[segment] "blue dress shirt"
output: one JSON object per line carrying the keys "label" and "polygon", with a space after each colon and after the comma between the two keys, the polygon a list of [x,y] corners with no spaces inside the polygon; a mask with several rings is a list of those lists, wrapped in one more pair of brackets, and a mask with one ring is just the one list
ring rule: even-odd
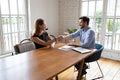
{"label": "blue dress shirt", "polygon": [[82,28],[78,29],[75,33],[70,34],[71,39],[72,38],[75,38],[79,36],[80,38],[80,46],[86,48],[94,48],[95,40],[95,32],[89,27],[88,27],[81,29]]}

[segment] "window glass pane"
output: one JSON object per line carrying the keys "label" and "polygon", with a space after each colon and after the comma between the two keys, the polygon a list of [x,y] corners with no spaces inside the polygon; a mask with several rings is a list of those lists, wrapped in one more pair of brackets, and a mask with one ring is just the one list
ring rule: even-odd
{"label": "window glass pane", "polygon": [[89,14],[87,15],[91,16],[94,16],[95,8],[95,1],[90,1],[89,4]]}
{"label": "window glass pane", "polygon": [[27,34],[27,32],[21,32],[20,35],[20,41],[21,41],[26,38]]}
{"label": "window glass pane", "polygon": [[111,17],[112,18],[107,18],[106,21],[106,29],[105,40],[104,44],[105,42],[105,48],[110,49],[112,48],[112,41],[113,29],[113,18]]}
{"label": "window glass pane", "polygon": [[11,26],[12,32],[18,32],[20,30],[16,27],[18,26],[17,21],[17,16],[11,16]]}
{"label": "window glass pane", "polygon": [[12,49],[12,45],[11,40],[12,39],[10,34],[5,34],[4,37],[4,48],[3,48],[5,52],[10,51]]}
{"label": "window glass pane", "polygon": [[101,32],[102,28],[102,18],[103,12],[102,14],[103,10],[102,12],[103,6],[103,0],[100,0],[96,2],[96,13],[95,26],[96,32],[99,32],[97,33]]}
{"label": "window glass pane", "polygon": [[2,24],[3,30],[3,34],[6,33],[10,33],[11,32],[10,28],[11,30],[10,25],[10,20],[9,16],[2,16]]}
{"label": "window glass pane", "polygon": [[117,0],[117,7],[116,16],[120,16],[120,0]]}
{"label": "window glass pane", "polygon": [[9,14],[9,10],[8,7],[9,9],[8,4],[8,0],[2,0],[1,3],[1,14]]}
{"label": "window glass pane", "polygon": [[94,20],[93,17],[89,17],[90,19],[90,21],[89,26],[92,27],[93,27]]}
{"label": "window glass pane", "polygon": [[106,33],[109,33],[107,32],[112,33],[113,31],[113,26],[112,28],[113,24],[113,18],[107,18],[106,27]]}
{"label": "window glass pane", "polygon": [[81,15],[83,16],[87,16],[88,12],[88,2],[83,2],[82,5]]}
{"label": "window glass pane", "polygon": [[26,21],[25,16],[20,16],[19,19],[19,30],[22,31],[26,31],[27,29],[28,28],[24,26],[26,26]]}
{"label": "window glass pane", "polygon": [[120,18],[116,18],[115,21],[115,25],[116,29],[115,32],[120,34]]}
{"label": "window glass pane", "polygon": [[18,3],[19,9],[19,14],[25,14],[25,0],[18,0],[19,5]]}
{"label": "window glass pane", "polygon": [[115,21],[115,35],[114,42],[113,46],[115,46],[113,48],[117,50],[119,50],[120,48],[120,18],[116,18]]}
{"label": "window glass pane", "polygon": [[108,0],[107,13],[108,16],[114,16],[115,8],[115,1],[117,0]]}
{"label": "window glass pane", "polygon": [[18,38],[19,34],[18,36],[19,33],[13,33],[12,36],[12,41],[14,42],[13,45],[19,44],[18,43]]}
{"label": "window glass pane", "polygon": [[17,4],[17,0],[9,0],[10,2],[10,8],[11,14],[17,14],[17,9],[18,11],[17,7],[18,8]]}
{"label": "window glass pane", "polygon": [[96,12],[98,12],[102,13],[103,9],[103,0],[100,0],[96,2]]}

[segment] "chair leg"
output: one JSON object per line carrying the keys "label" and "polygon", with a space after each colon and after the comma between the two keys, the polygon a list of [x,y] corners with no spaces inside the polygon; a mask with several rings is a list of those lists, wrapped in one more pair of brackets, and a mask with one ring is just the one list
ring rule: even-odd
{"label": "chair leg", "polygon": [[97,64],[101,73],[101,76],[96,78],[92,79],[93,80],[99,79],[104,77],[104,75],[100,66],[97,60],[96,62]]}
{"label": "chair leg", "polygon": [[104,75],[100,66],[98,62],[99,61],[96,61],[100,71],[102,75],[101,78],[105,77],[104,76]]}

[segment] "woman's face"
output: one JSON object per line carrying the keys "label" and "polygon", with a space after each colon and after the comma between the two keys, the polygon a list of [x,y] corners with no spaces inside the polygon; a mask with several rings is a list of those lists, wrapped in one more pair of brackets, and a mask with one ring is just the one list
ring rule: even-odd
{"label": "woman's face", "polygon": [[44,24],[42,25],[40,25],[40,30],[45,30],[46,29],[46,25]]}

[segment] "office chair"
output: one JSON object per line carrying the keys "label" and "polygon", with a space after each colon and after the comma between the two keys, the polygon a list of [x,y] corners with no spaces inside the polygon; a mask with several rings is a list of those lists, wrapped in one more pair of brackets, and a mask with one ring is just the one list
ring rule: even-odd
{"label": "office chair", "polygon": [[104,76],[104,75],[102,71],[98,62],[98,61],[101,57],[101,54],[104,48],[101,44],[98,44],[96,42],[94,48],[98,50],[94,53],[94,54],[89,57],[85,59],[85,63],[87,63],[94,62],[94,60],[97,64],[101,73],[101,76],[96,78],[92,79],[93,80],[101,78],[105,77]]}
{"label": "office chair", "polygon": [[36,49],[35,46],[35,44],[29,39],[25,39],[21,41],[20,44],[17,44],[14,46],[15,54],[18,54],[23,52],[30,51]]}

